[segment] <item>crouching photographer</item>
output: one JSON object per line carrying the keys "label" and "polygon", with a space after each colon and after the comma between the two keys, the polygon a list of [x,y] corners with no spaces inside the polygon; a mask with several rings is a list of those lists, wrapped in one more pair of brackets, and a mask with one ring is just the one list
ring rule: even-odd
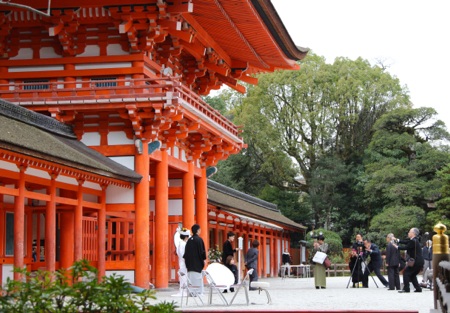
{"label": "crouching photographer", "polygon": [[364,272],[363,283],[363,288],[368,288],[368,277],[373,271],[379,279],[382,284],[387,288],[388,286],[388,281],[381,274],[380,269],[383,263],[380,251],[376,245],[372,243],[370,239],[366,239],[364,242],[365,250],[364,255],[366,260],[369,255],[370,257],[370,261],[366,268]]}

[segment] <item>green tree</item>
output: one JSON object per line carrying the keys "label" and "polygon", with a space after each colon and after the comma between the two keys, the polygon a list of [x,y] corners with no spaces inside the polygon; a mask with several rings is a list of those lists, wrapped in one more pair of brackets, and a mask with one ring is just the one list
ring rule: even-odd
{"label": "green tree", "polygon": [[[437,171],[450,161],[450,155],[438,147],[432,145],[429,141],[449,139],[450,137],[442,121],[432,121],[437,114],[433,108],[424,108],[410,109],[398,109],[386,114],[376,122],[374,127],[375,133],[366,153],[367,158],[365,178],[365,193],[369,203],[367,212],[370,218],[374,216],[370,230],[389,230],[393,232],[404,223],[407,230],[412,225],[419,228],[424,225],[425,217],[432,209],[429,204],[441,199],[442,182],[437,176]],[[398,219],[392,218],[395,211],[398,215]],[[413,213],[415,217],[407,217]],[[404,222],[398,224],[399,220]]]}
{"label": "green tree", "polygon": [[[447,165],[437,172],[438,177],[442,180],[442,187],[440,191],[443,197],[435,204],[437,205],[436,210],[430,212],[427,216],[427,230],[432,229],[440,221],[448,227],[450,226],[450,165]],[[450,233],[449,229],[446,231],[446,235]]]}

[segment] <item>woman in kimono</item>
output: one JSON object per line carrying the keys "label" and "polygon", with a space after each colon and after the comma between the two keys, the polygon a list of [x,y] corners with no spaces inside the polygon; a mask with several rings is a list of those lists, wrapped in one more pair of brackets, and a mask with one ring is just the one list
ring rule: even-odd
{"label": "woman in kimono", "polygon": [[[315,285],[316,289],[321,289],[319,288],[325,289],[326,287],[326,274],[325,265],[316,263],[315,266],[314,271]],[[313,253],[319,252],[327,253],[328,249],[328,244],[324,242],[324,238],[325,239],[323,235],[321,235],[317,237],[318,242],[314,242],[314,248]]]}
{"label": "woman in kimono", "polygon": [[[187,275],[187,270],[184,257],[185,251],[186,241],[189,239],[190,235],[190,231],[186,228],[184,228],[180,231],[178,231],[180,235],[181,240],[176,248],[176,253],[178,257],[179,265],[179,271]],[[182,288],[186,284],[186,280],[185,276],[180,276],[180,286],[179,293],[171,296],[176,297],[181,297],[183,294],[184,291],[184,296],[187,296],[187,290]]]}

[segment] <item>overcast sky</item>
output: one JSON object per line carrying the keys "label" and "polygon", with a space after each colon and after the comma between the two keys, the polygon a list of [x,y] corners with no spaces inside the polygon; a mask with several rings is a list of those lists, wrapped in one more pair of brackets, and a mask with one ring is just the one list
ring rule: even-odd
{"label": "overcast sky", "polygon": [[450,131],[450,60],[450,1],[446,0],[417,1],[389,0],[368,1],[362,0],[346,1],[326,0],[315,1],[293,0],[271,0],[296,45],[310,48],[317,54],[325,56],[328,63],[332,63],[336,57],[341,56],[355,59],[361,56],[373,63],[377,57],[389,58],[393,64],[388,71],[399,78],[402,85],[407,85],[415,107],[426,106],[435,108],[439,114],[438,118],[444,121]]}

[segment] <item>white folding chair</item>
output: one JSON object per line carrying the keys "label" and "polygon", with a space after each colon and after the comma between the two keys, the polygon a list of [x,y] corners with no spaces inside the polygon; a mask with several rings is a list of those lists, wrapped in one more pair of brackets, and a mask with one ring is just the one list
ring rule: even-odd
{"label": "white folding chair", "polygon": [[250,275],[253,273],[254,269],[250,269],[247,273],[243,280],[242,279],[241,283],[230,286],[236,289],[235,293],[232,299],[229,304],[230,305],[231,305],[236,297],[240,290],[241,289],[243,288],[245,292],[247,307],[249,304],[248,290],[249,285],[247,285],[246,280],[248,280]]}
{"label": "white folding chair", "polygon": [[209,297],[208,304],[212,306],[212,299],[213,291],[217,293],[221,299],[223,303],[227,306],[229,305],[226,299],[223,295],[221,289],[226,289],[229,287],[225,285],[217,285],[211,275],[205,270],[203,270],[202,273],[206,278],[208,282],[209,286]]}
{"label": "white folding chair", "polygon": [[193,286],[191,283],[188,277],[184,272],[178,271],[182,293],[181,303],[180,307],[182,307],[183,299],[185,293],[185,289],[187,292],[186,301],[186,305],[188,305],[188,302],[189,296],[193,297],[193,298],[197,305],[199,305],[199,304],[196,299],[199,299],[201,303],[202,306],[204,306],[203,300],[202,299],[198,292],[199,288],[201,287]]}

